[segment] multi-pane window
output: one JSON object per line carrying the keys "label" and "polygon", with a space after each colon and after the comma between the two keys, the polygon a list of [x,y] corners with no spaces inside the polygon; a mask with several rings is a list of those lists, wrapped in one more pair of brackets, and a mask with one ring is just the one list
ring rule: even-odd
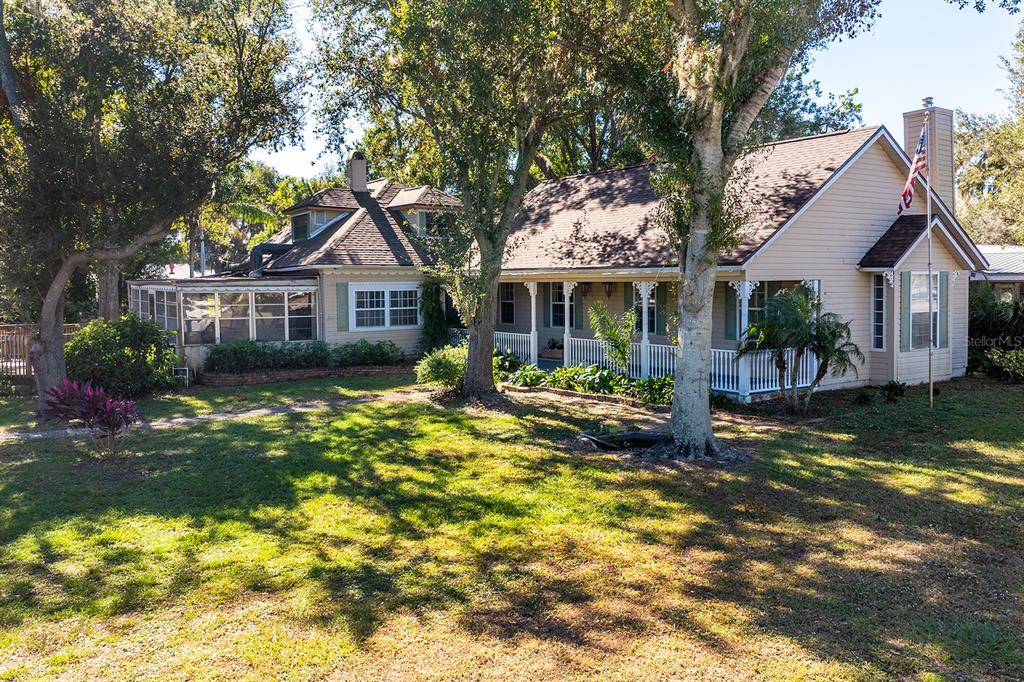
{"label": "multi-pane window", "polygon": [[310,232],[310,213],[304,213],[298,215],[292,216],[291,220],[292,234],[292,241],[296,242],[308,239]]}
{"label": "multi-pane window", "polygon": [[226,342],[250,339],[250,296],[248,292],[232,293],[219,293],[220,342]]}
{"label": "multi-pane window", "polygon": [[315,309],[314,294],[307,292],[303,293],[288,293],[288,340],[295,341],[316,339]]}
{"label": "multi-pane window", "polygon": [[419,325],[419,289],[413,286],[391,285],[377,285],[381,288],[353,288],[352,293],[352,313],[351,322],[353,329],[364,329],[402,327],[414,327]]}
{"label": "multi-pane window", "polygon": [[[655,287],[651,292],[648,302],[648,333],[652,334],[656,333],[656,306],[657,302],[656,291]],[[635,331],[642,333],[643,329],[643,320],[642,299],[637,292],[634,296],[634,308],[636,316]],[[633,286],[627,283],[626,286]]]}
{"label": "multi-pane window", "polygon": [[390,326],[414,326],[418,324],[418,314],[419,310],[417,290],[390,290],[389,313]]}
{"label": "multi-pane window", "polygon": [[[565,300],[563,283],[552,283],[550,288],[551,294],[551,323],[553,328],[561,327],[565,327]],[[575,290],[573,290],[569,298],[569,327],[575,327]]]}
{"label": "multi-pane window", "polygon": [[286,325],[285,294],[281,292],[254,292],[255,339],[259,341],[284,341],[286,337],[285,329]]}
{"label": "multi-pane window", "polygon": [[499,286],[499,321],[501,324],[510,325],[515,323],[515,284],[511,283],[501,283]]}
{"label": "multi-pane window", "polygon": [[[929,343],[929,332],[932,336],[933,342],[937,347],[938,341],[939,305],[939,273],[932,274],[930,287],[928,275],[913,273],[911,277],[911,332],[910,345],[911,349],[927,348]],[[932,308],[929,313],[929,300]],[[928,329],[931,324],[931,333]]]}
{"label": "multi-pane window", "polygon": [[883,275],[873,275],[872,286],[872,349],[884,351],[886,347],[886,296],[885,279]]}
{"label": "multi-pane window", "polygon": [[182,295],[184,344],[209,344],[216,343],[215,313],[215,298],[213,293],[191,293]]}
{"label": "multi-pane window", "polygon": [[382,290],[355,291],[355,327],[361,328],[385,327],[386,313],[386,292]]}

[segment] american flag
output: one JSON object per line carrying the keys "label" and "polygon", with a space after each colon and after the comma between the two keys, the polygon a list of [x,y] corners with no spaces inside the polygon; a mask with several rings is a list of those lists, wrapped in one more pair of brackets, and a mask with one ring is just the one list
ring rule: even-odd
{"label": "american flag", "polygon": [[901,195],[900,203],[898,208],[897,215],[901,215],[905,210],[911,206],[914,194],[914,182],[916,178],[927,170],[926,130],[928,122],[927,115],[926,117],[921,132],[910,172],[908,178]]}

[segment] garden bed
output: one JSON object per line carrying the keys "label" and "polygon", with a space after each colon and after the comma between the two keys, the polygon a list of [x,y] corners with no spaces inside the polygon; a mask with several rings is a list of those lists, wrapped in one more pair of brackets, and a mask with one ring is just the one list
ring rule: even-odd
{"label": "garden bed", "polygon": [[549,393],[566,397],[572,397],[648,409],[660,413],[671,413],[671,407],[667,406],[650,404],[636,399],[621,395],[592,393],[551,387],[547,386],[526,387],[507,383],[500,384],[502,390],[518,393]]}
{"label": "garden bed", "polygon": [[412,363],[404,363],[396,365],[375,366],[331,367],[295,369],[268,370],[236,374],[212,372],[201,372],[198,376],[199,383],[210,386],[226,387],[231,386],[251,386],[272,383],[336,377],[384,375],[395,375],[409,372]]}

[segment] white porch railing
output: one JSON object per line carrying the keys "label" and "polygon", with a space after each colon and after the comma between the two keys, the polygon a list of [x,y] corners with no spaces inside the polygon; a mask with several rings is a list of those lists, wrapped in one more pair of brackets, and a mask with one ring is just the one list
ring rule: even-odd
{"label": "white porch railing", "polygon": [[494,335],[494,346],[499,352],[510,351],[515,354],[520,361],[524,363],[531,363],[531,334],[527,333],[522,333],[504,332],[496,331]]}
{"label": "white porch railing", "polygon": [[[770,392],[779,390],[777,371],[770,355],[766,352],[755,352],[738,359],[735,349],[711,349],[710,376],[712,390],[736,394],[743,398],[753,394]],[[568,345],[565,350],[565,364],[584,366],[594,365],[622,371],[607,355],[608,343],[600,340],[570,337]],[[677,346],[659,344],[649,344],[649,374],[654,377],[669,376],[674,374]],[[814,355],[805,355],[801,360],[798,376],[798,387],[806,387],[812,382],[819,366]],[[642,344],[633,343],[629,372],[630,376],[636,378],[641,376]],[[529,358],[529,334],[501,334],[505,336],[524,337],[514,351],[519,355],[520,350]],[[509,342],[499,342],[496,333],[496,347],[511,346]],[[791,349],[788,353],[788,363],[793,361],[794,353]]]}

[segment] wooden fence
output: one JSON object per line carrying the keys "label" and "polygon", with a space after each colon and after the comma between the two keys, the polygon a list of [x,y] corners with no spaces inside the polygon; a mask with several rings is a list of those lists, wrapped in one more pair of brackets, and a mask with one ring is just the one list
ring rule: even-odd
{"label": "wooden fence", "polygon": [[[0,376],[10,379],[28,378],[32,376],[32,370],[28,356],[28,352],[32,339],[37,332],[37,325],[0,325]],[[81,326],[77,324],[65,324],[63,330],[65,343]]]}

